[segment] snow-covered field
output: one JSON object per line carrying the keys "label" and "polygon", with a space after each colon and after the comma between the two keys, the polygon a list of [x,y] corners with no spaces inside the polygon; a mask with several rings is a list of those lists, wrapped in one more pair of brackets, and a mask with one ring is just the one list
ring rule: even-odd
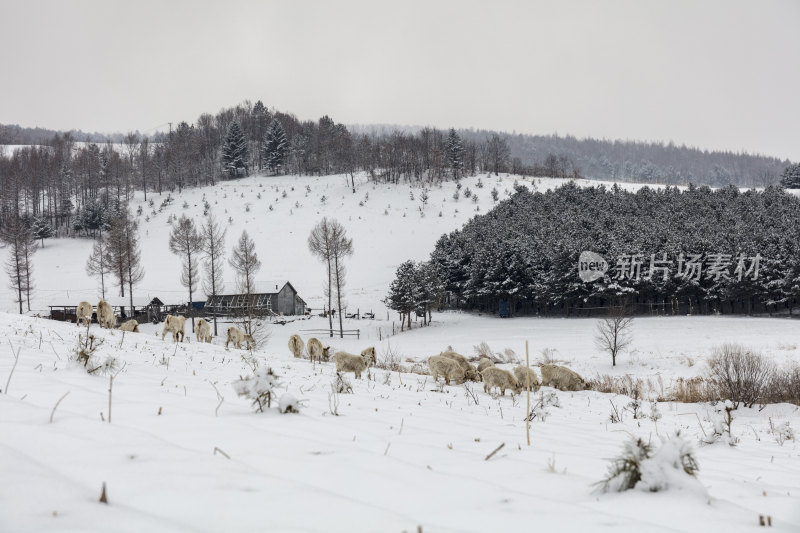
{"label": "snow-covered field", "polygon": [[[255,355],[263,365],[271,365],[283,384],[278,394],[291,393],[305,404],[300,414],[253,413],[248,399],[237,397],[230,383],[251,372],[242,350],[226,351],[217,338],[214,345],[164,343],[153,325],[136,334],[92,330],[106,342],[97,350],[101,357],[115,356],[125,365],[112,384],[111,424],[109,418],[109,378],[90,374],[71,359],[80,329],[70,324],[4,314],[0,316],[0,332],[8,340],[0,346],[0,472],[0,531],[416,531],[495,531],[536,529],[574,531],[744,531],[756,528],[759,514],[772,516],[775,531],[796,531],[800,524],[800,451],[794,440],[780,445],[770,430],[770,422],[800,427],[800,412],[789,404],[737,410],[732,433],[741,440],[735,448],[723,443],[698,445],[716,415],[711,406],[661,402],[661,420],[638,419],[625,412],[621,423],[609,423],[610,401],[621,410],[631,399],[593,392],[555,392],[561,407],[548,406],[549,416],[532,424],[532,446],[525,443],[525,397],[492,397],[475,386],[477,405],[461,385],[445,386],[440,393],[427,376],[371,371],[371,379],[353,380],[353,394],[338,394],[338,416],[331,415],[334,366],[293,359],[285,345],[290,333],[323,324],[320,318],[274,327],[269,346]],[[496,349],[509,348],[524,354],[523,339],[530,338],[533,351],[549,346],[584,373],[610,371],[610,364],[591,350],[586,339],[590,321],[537,319],[500,320],[446,313],[437,325],[391,337],[392,344],[403,356],[415,359],[439,351],[447,342],[468,355],[472,344],[485,340]],[[763,346],[774,354],[797,357],[795,322],[784,320],[709,318],[639,319],[637,326],[637,354],[623,360],[617,371],[643,376],[659,373],[666,379],[696,372],[681,358],[699,354],[719,336]],[[598,494],[593,487],[630,434],[657,443],[678,429],[697,446],[698,480],[677,491]],[[358,349],[368,341],[334,339],[335,348]],[[19,361],[6,389],[13,363],[12,346],[19,351]],[[105,481],[109,505],[97,503]],[[484,458],[503,442],[505,446],[488,461]],[[51,418],[53,405],[69,391]]]}
{"label": "snow-covered field", "polygon": [[[473,384],[474,397],[463,385],[436,387],[429,376],[373,370],[361,380],[351,378],[353,394],[331,395],[335,367],[292,358],[287,347],[288,336],[328,325],[319,317],[272,326],[269,344],[253,353],[224,348],[224,336],[210,345],[161,341],[160,328],[147,323],[137,335],[91,328],[104,341],[96,357],[116,357],[122,369],[114,380],[110,414],[108,376],[90,375],[74,359],[79,327],[45,319],[0,313],[0,454],[0,531],[418,531],[562,531],[747,531],[758,527],[759,515],[771,516],[774,531],[800,530],[800,450],[795,440],[780,442],[771,428],[787,424],[800,434],[800,410],[789,403],[735,411],[731,432],[739,444],[700,444],[719,417],[712,405],[659,402],[660,420],[636,419],[625,409],[631,398],[595,392],[561,392],[543,387],[559,401],[532,423],[530,447],[525,437],[525,397],[493,397]],[[253,177],[175,194],[175,202],[154,216],[139,192],[131,207],[143,206],[140,224],[145,277],[134,295],[185,300],[178,278],[180,259],[167,252],[168,216],[185,213],[201,223],[204,195],[218,219],[227,224],[229,249],[245,227],[254,238],[263,264],[260,279],[289,279],[311,307],[321,307],[323,268],[307,251],[306,236],[321,216],[334,216],[344,224],[354,241],[355,255],[347,262],[349,309],[375,310],[376,320],[345,320],[345,328],[362,330],[361,339],[329,339],[333,348],[355,352],[374,344],[379,358],[392,348],[408,368],[449,346],[468,356],[481,341],[500,353],[508,347],[523,361],[527,339],[533,365],[544,351],[585,376],[630,374],[669,389],[678,378],[701,374],[711,348],[729,340],[754,347],[782,364],[800,361],[800,330],[797,320],[743,317],[668,317],[635,319],[633,348],[614,366],[593,344],[594,319],[499,318],[454,312],[434,314],[433,326],[390,335],[396,316],[380,304],[397,267],[404,259],[425,259],[439,236],[492,206],[491,189],[513,190],[513,176],[472,178],[462,181],[480,200],[453,199],[454,184],[432,189],[424,218],[419,212],[421,188],[360,185],[353,195],[343,176],[323,177]],[[696,447],[699,475],[663,492],[598,493],[595,486],[625,442],[635,435],[656,444],[677,430]],[[50,239],[35,257],[34,311],[98,298],[98,284],[83,271],[92,242],[81,239]],[[249,400],[237,396],[231,383],[251,373],[253,362],[273,368],[282,383],[277,395],[292,394],[304,404],[300,414],[254,413]],[[14,311],[8,289],[0,291],[3,310]],[[562,180],[536,179],[539,190],[560,184]],[[612,403],[624,415],[621,423],[610,422]],[[105,482],[109,505],[97,502]],[[156,212],[164,196],[153,195]]]}

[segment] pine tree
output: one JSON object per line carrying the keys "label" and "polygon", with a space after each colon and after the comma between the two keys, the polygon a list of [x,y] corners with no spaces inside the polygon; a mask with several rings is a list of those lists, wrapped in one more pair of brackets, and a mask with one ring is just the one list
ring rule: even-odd
{"label": "pine tree", "polygon": [[34,238],[42,241],[42,249],[44,246],[44,238],[50,238],[53,236],[54,232],[52,227],[45,217],[35,217],[31,228]]}
{"label": "pine tree", "polygon": [[796,163],[788,166],[782,174],[782,178],[780,183],[784,188],[791,189],[800,189],[800,163]]}
{"label": "pine tree", "polygon": [[288,148],[288,143],[285,132],[281,124],[278,120],[274,120],[271,125],[267,133],[264,144],[264,150],[267,168],[274,173],[278,173],[283,169],[286,157],[286,153]]}
{"label": "pine tree", "polygon": [[396,271],[396,276],[390,287],[386,300],[388,307],[400,313],[401,319],[401,331],[403,328],[406,315],[408,316],[408,326],[411,327],[411,314],[418,306],[418,274],[416,265],[414,261],[410,260],[401,264]]}
{"label": "pine tree", "polygon": [[248,151],[246,138],[238,121],[235,120],[230,123],[222,149],[222,155],[223,169],[232,176],[238,176],[240,168],[244,170],[246,175],[248,171],[247,162]]}
{"label": "pine tree", "polygon": [[455,129],[451,128],[446,143],[447,163],[451,170],[455,179],[462,177],[464,164],[464,157],[465,153],[462,140]]}

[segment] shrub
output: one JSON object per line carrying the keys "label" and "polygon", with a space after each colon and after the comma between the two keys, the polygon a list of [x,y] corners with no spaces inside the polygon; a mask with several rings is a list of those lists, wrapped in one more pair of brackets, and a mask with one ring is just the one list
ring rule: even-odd
{"label": "shrub", "polygon": [[233,382],[232,385],[239,396],[245,397],[252,400],[252,404],[257,412],[263,412],[265,404],[267,408],[269,408],[276,389],[281,385],[277,376],[270,367],[261,367],[255,369],[252,375],[247,377],[242,377],[238,380]]}
{"label": "shrub", "polygon": [[709,363],[708,379],[712,382],[717,394],[721,398],[730,400],[736,409],[741,402],[746,407],[750,407],[763,398],[774,373],[774,366],[772,362],[759,354],[740,345],[734,344],[725,344],[720,347],[715,348]]}
{"label": "shrub", "polygon": [[625,442],[621,455],[613,460],[609,468],[607,477],[600,482],[603,491],[623,491],[633,489],[655,492],[675,488],[682,488],[690,483],[697,483],[693,479],[699,469],[691,444],[681,436],[679,432],[668,439],[664,439],[658,449],[638,438],[633,438]]}

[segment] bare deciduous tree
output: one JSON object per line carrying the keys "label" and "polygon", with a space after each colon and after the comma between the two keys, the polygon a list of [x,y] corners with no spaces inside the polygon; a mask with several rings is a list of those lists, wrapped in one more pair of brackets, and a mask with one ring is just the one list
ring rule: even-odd
{"label": "bare deciduous tree", "polygon": [[108,248],[108,263],[111,270],[116,274],[121,296],[125,296],[124,289],[127,284],[129,292],[131,311],[133,310],[133,286],[142,280],[144,276],[144,271],[141,265],[141,256],[138,238],[138,224],[131,216],[127,208],[123,208],[118,215],[112,218],[110,228],[106,237]]}
{"label": "bare deciduous tree", "polygon": [[198,267],[199,255],[203,241],[198,233],[193,220],[184,215],[173,225],[169,240],[169,248],[172,253],[182,258],[181,283],[189,290],[189,311],[192,323],[192,331],[194,331],[193,293],[196,289],[199,275]]}
{"label": "bare deciduous tree", "polygon": [[616,358],[618,354],[628,348],[632,341],[632,331],[633,319],[630,315],[629,310],[623,305],[618,305],[610,308],[608,317],[599,321],[597,325],[596,339],[596,343],[599,348],[604,351],[609,352],[612,357],[612,366],[616,366]]}
{"label": "bare deciduous tree", "polygon": [[19,313],[23,314],[23,302],[27,301],[27,308],[30,312],[30,294],[33,289],[32,270],[32,257],[36,250],[36,243],[32,231],[19,217],[15,216],[9,220],[3,228],[0,237],[6,243],[9,250],[9,256],[6,263],[6,270],[10,279],[10,286],[16,294],[15,302],[19,304]]}
{"label": "bare deciduous tree", "polygon": [[[201,228],[200,235],[202,242],[202,251],[206,259],[205,263],[206,273],[203,285],[206,294],[214,298],[218,295],[219,291],[224,290],[223,267],[225,238],[226,234],[226,230],[219,225],[211,214],[209,215],[205,223]],[[214,335],[218,336],[217,325],[217,317],[215,312],[213,319],[214,325]]]}
{"label": "bare deciduous tree", "polygon": [[105,278],[111,271],[108,261],[108,252],[107,245],[102,237],[98,237],[94,243],[92,252],[87,261],[86,266],[86,273],[91,276],[99,276],[101,283],[101,297],[105,300]]}
{"label": "bare deciduous tree", "polygon": [[[344,258],[353,254],[352,240],[348,238],[344,227],[334,219],[330,220],[324,218],[313,228],[308,241],[310,251],[322,261],[326,263],[328,276],[326,290],[326,294],[328,298],[328,311],[332,306],[332,297],[335,292],[337,303],[337,308],[339,316],[340,337],[343,337],[342,297],[345,284],[346,270],[344,264]],[[332,318],[329,312],[329,326],[332,334],[333,329]]]}
{"label": "bare deciduous tree", "polygon": [[261,263],[255,251],[255,243],[249,236],[246,230],[243,230],[242,235],[233,250],[229,262],[235,271],[237,276],[237,284],[239,293],[245,295],[245,307],[242,325],[245,329],[246,333],[253,335],[253,317],[254,313],[253,304],[253,298],[256,288],[256,280],[255,276],[260,269]]}
{"label": "bare deciduous tree", "polygon": [[331,247],[331,232],[327,218],[323,218],[313,229],[308,239],[308,245],[311,253],[326,264],[327,268],[327,283],[325,287],[325,294],[328,298],[328,304],[327,308],[329,321],[330,336],[332,337],[333,324],[332,323],[332,316],[330,312],[332,304],[332,280],[333,276],[331,255],[330,251]]}

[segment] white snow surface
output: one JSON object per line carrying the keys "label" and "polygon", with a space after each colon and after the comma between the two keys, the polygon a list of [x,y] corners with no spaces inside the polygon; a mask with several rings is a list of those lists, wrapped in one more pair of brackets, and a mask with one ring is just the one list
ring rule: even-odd
{"label": "white snow surface", "polygon": [[[549,406],[546,421],[533,420],[529,447],[525,436],[526,397],[485,395],[480,383],[471,385],[477,405],[463,384],[437,388],[428,376],[375,369],[358,381],[348,374],[354,393],[331,396],[335,367],[293,358],[286,344],[291,334],[327,327],[327,320],[319,317],[272,325],[269,343],[254,352],[224,348],[224,322],[212,344],[196,343],[187,322],[187,343],[160,340],[161,325],[142,324],[140,334],[90,328],[103,343],[96,357],[115,356],[122,368],[113,382],[109,414],[109,376],[91,375],[73,359],[81,327],[36,317],[0,314],[0,509],[0,532],[57,531],[242,531],[299,532],[422,531],[427,532],[548,531],[749,531],[758,528],[759,515],[771,516],[774,532],[800,529],[800,452],[796,440],[777,439],[771,427],[785,435],[799,432],[800,410],[788,403],[735,411],[732,432],[739,444],[701,444],[718,416],[713,405],[659,402],[660,420],[634,419],[624,408],[632,399],[593,391],[555,392],[560,407]],[[441,234],[461,226],[474,212],[475,204],[463,198],[452,201],[453,183],[432,190],[424,219],[418,212],[420,189],[392,188],[360,183],[354,196],[342,177],[248,178],[175,194],[175,203],[146,223],[149,210],[139,192],[131,208],[144,203],[141,225],[145,279],[134,295],[182,297],[185,293],[178,280],[180,259],[167,251],[168,215],[186,213],[201,222],[204,193],[218,219],[228,226],[228,249],[245,227],[255,239],[264,279],[288,279],[312,307],[321,307],[323,268],[307,251],[307,233],[322,216],[336,216],[352,235],[356,252],[348,262],[348,307],[376,311],[376,320],[344,320],[345,329],[360,329],[361,338],[321,338],[332,349],[356,353],[374,344],[380,361],[390,347],[408,368],[449,347],[469,357],[482,340],[498,353],[510,348],[523,363],[528,339],[532,365],[549,349],[552,357],[590,379],[598,374],[627,375],[647,381],[654,394],[678,380],[703,373],[711,347],[730,341],[752,346],[784,365],[800,361],[800,329],[794,319],[742,317],[636,317],[632,350],[620,357],[615,368],[593,343],[594,319],[499,318],[458,312],[434,313],[434,325],[391,335],[398,318],[380,303],[399,263],[409,258],[424,260]],[[636,435],[657,445],[677,431],[694,445],[700,472],[688,486],[669,478],[666,490],[597,494],[596,486],[625,441]],[[50,239],[36,255],[34,311],[99,297],[97,283],[83,272],[92,242],[82,239]],[[273,369],[280,384],[274,398],[294,399],[303,406],[298,414],[280,415],[276,399],[265,413],[255,413],[250,398],[237,396],[233,383],[253,374],[252,365]],[[514,176],[484,177],[480,190],[474,177],[462,182],[480,197],[481,213],[489,209],[491,187],[512,190]],[[610,423],[611,402],[624,414],[621,423]],[[0,295],[6,311],[15,311],[8,290]],[[539,190],[562,182],[535,179]],[[97,502],[105,482],[108,505]]]}

